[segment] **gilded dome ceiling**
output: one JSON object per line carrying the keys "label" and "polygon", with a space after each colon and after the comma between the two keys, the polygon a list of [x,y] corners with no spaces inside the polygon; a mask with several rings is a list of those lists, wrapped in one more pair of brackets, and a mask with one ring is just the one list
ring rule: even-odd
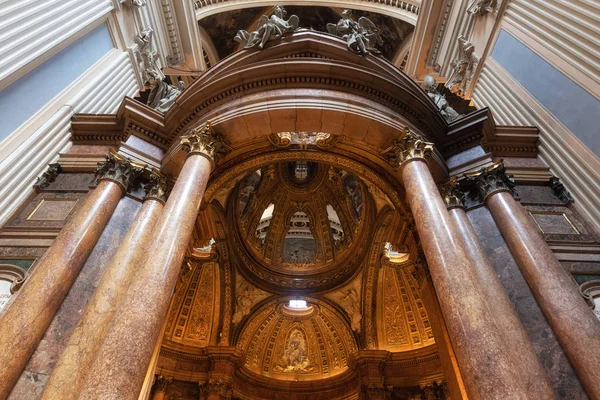
{"label": "gilded dome ceiling", "polygon": [[228,214],[231,226],[233,247],[238,249],[239,262],[250,280],[258,280],[257,284],[271,291],[295,289],[310,289],[327,288],[348,278],[357,270],[367,247],[365,241],[369,233],[368,223],[374,211],[362,182],[344,170],[327,165],[305,161],[296,161],[276,164],[251,172],[240,181],[230,202]]}
{"label": "gilded dome ceiling", "polygon": [[350,354],[357,350],[356,340],[342,314],[330,305],[321,300],[306,297],[306,307],[300,308],[289,307],[289,298],[282,298],[275,301],[271,301],[256,311],[243,327],[236,345],[244,354],[243,367],[257,374],[280,380],[312,380],[331,377],[342,373],[348,369],[348,359]]}

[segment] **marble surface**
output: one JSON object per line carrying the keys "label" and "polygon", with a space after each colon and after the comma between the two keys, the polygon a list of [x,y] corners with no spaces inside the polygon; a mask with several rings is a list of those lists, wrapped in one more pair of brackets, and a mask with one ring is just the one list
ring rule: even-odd
{"label": "marble surface", "polygon": [[38,399],[59,356],[65,347],[98,283],[109,260],[116,250],[126,232],[128,227],[140,206],[138,202],[124,197],[120,201],[102,234],[95,245],[77,278],[55,316],[20,377],[18,382],[10,396],[10,400],[31,399]]}
{"label": "marble surface", "polygon": [[487,306],[487,301],[479,284],[473,278],[475,267],[467,256],[464,245],[458,238],[459,234],[451,220],[426,163],[421,160],[413,160],[402,166],[402,178],[406,191],[406,197],[412,211],[434,285],[439,297],[441,307],[456,354],[468,394],[470,399],[520,399],[527,398],[527,390],[519,380],[512,368],[510,359],[505,350],[505,338],[500,332],[501,326],[495,321],[492,309]]}
{"label": "marble surface", "polygon": [[486,203],[504,238],[541,308],[586,391],[593,398],[600,398],[600,367],[600,324],[582,297],[574,280],[562,267],[546,243],[533,222],[522,206],[514,200],[509,193],[503,192],[488,196]]}
{"label": "marble surface", "polygon": [[97,189],[91,192],[82,203],[78,211],[73,214],[44,256],[38,263],[34,271],[20,290],[19,294],[4,311],[0,320],[0,399],[5,399],[8,395],[49,327],[58,310],[116,207],[122,194],[120,187],[112,182],[101,182]]}
{"label": "marble surface", "polygon": [[588,398],[541,310],[529,287],[511,254],[506,243],[487,208],[483,207],[472,210],[467,214],[496,272],[516,310],[518,315],[543,366],[559,398],[583,400]]}
{"label": "marble surface", "polygon": [[138,270],[123,299],[124,307],[119,308],[89,369],[79,399],[102,399],[137,400],[152,354],[155,344],[159,337],[168,309],[171,296],[180,273],[181,266],[192,235],[196,218],[211,169],[211,162],[202,155],[192,154],[187,159],[153,232],[147,259],[139,264],[144,267]]}

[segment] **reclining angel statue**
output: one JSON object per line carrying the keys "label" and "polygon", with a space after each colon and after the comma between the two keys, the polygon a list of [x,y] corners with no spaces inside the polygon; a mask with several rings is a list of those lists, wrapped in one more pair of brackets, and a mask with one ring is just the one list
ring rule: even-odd
{"label": "reclining angel statue", "polygon": [[262,15],[255,31],[249,32],[241,29],[233,39],[243,45],[245,49],[256,47],[262,50],[267,42],[279,39],[286,33],[296,31],[299,25],[299,19],[296,15],[292,15],[288,20],[285,20],[287,13],[283,7],[279,6],[275,6],[271,16]]}
{"label": "reclining angel statue", "polygon": [[347,9],[342,12],[342,17],[337,24],[327,23],[327,29],[329,33],[340,37],[346,40],[349,50],[364,56],[370,53],[380,54],[379,50],[374,46],[384,44],[374,23],[365,17],[361,17],[357,22],[352,19],[352,11]]}

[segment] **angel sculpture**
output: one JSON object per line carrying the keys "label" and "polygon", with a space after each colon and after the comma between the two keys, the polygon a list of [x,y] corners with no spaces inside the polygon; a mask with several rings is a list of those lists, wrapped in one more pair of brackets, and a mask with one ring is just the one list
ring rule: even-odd
{"label": "angel sculpture", "polygon": [[134,37],[134,42],[138,45],[135,55],[142,75],[142,79],[144,83],[148,82],[153,77],[163,80],[165,76],[159,67],[157,63],[159,56],[157,52],[152,49],[153,31],[151,28],[146,28]]}
{"label": "angel sculpture", "polygon": [[262,50],[267,42],[279,39],[286,33],[296,31],[299,25],[299,19],[296,15],[292,15],[288,20],[285,20],[287,13],[283,7],[279,6],[275,6],[271,16],[262,15],[255,31],[249,32],[242,30],[239,31],[233,40],[244,45],[245,49],[256,47]]}
{"label": "angel sculpture", "polygon": [[354,21],[352,17],[352,11],[347,9],[342,12],[342,17],[337,24],[327,23],[327,29],[329,33],[340,37],[346,40],[349,50],[364,56],[371,52],[375,54],[380,54],[379,50],[374,46],[384,44],[377,28],[374,23],[365,17],[359,18],[358,22]]}

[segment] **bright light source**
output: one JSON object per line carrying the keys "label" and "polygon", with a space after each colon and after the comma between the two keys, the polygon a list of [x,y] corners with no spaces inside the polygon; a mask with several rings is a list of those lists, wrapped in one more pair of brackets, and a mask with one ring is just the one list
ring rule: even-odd
{"label": "bright light source", "polygon": [[290,308],[301,309],[307,308],[307,302],[304,300],[290,300],[289,302],[289,306]]}

